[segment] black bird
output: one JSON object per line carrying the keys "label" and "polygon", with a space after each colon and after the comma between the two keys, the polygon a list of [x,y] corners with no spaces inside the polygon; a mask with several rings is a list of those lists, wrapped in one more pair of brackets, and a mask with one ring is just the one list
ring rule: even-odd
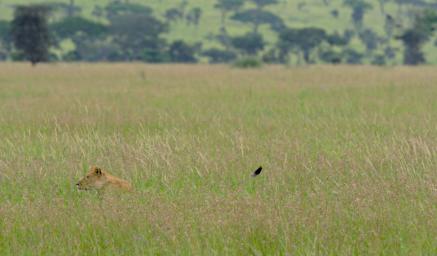
{"label": "black bird", "polygon": [[251,176],[254,177],[258,176],[261,172],[262,170],[262,166],[259,167],[259,168],[255,170]]}

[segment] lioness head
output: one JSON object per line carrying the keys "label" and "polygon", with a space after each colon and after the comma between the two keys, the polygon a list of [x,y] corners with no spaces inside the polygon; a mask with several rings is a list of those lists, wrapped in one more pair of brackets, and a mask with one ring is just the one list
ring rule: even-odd
{"label": "lioness head", "polygon": [[106,176],[102,169],[94,166],[90,170],[85,177],[80,180],[76,185],[79,190],[100,189],[106,184]]}

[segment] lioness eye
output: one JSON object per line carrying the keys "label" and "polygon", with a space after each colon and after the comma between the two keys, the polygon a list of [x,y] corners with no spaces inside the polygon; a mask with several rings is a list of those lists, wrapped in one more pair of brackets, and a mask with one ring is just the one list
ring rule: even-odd
{"label": "lioness eye", "polygon": [[89,175],[85,177],[87,178],[91,177],[89,176]]}

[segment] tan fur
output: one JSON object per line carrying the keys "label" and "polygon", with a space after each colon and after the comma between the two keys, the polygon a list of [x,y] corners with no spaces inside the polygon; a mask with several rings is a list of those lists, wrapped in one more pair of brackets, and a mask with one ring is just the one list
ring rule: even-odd
{"label": "tan fur", "polygon": [[85,177],[80,180],[76,185],[79,190],[88,190],[92,189],[96,190],[101,191],[105,190],[106,188],[113,187],[128,191],[132,191],[132,186],[127,181],[111,175],[105,171],[98,167],[93,166],[90,170]]}

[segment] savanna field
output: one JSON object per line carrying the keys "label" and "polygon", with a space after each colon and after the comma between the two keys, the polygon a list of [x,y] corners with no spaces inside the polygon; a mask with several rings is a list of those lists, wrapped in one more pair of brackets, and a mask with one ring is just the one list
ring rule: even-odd
{"label": "savanna field", "polygon": [[[0,255],[437,255],[437,73],[435,67],[401,67],[383,68],[360,66],[320,66],[293,68],[266,66],[260,69],[243,70],[224,66],[191,65],[95,64],[42,64],[33,68],[28,64],[0,64]],[[77,191],[75,184],[92,165],[96,165],[131,182],[136,192],[106,195],[103,200],[93,191]],[[260,176],[253,178],[249,175],[261,164],[264,168]]]}

